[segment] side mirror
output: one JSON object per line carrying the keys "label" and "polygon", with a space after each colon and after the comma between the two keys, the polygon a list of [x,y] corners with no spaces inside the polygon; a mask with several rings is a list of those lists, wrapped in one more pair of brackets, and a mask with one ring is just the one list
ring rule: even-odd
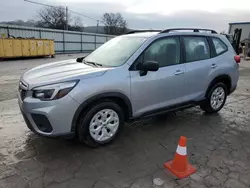
{"label": "side mirror", "polygon": [[88,55],[84,55],[86,56],[76,58],[76,62],[81,63],[85,57],[89,56]]}
{"label": "side mirror", "polygon": [[159,68],[159,63],[156,61],[147,61],[143,63],[136,67],[140,70],[140,76],[144,76],[146,75],[148,71],[157,71]]}
{"label": "side mirror", "polygon": [[76,59],[76,63],[77,62],[81,63],[85,57],[80,57]]}
{"label": "side mirror", "polygon": [[159,63],[156,61],[147,61],[143,63],[143,66],[144,70],[149,71],[157,71],[159,68]]}

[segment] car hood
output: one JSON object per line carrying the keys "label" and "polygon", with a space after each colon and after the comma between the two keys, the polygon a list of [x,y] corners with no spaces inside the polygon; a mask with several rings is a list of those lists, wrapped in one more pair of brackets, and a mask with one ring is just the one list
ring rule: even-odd
{"label": "car hood", "polygon": [[49,63],[44,65],[38,66],[30,70],[23,74],[21,78],[21,80],[27,84],[28,84],[28,88],[31,89],[34,87],[49,84],[66,81],[79,79],[83,79],[100,76],[104,74],[109,68],[95,67],[90,66],[82,63],[76,62],[75,58],[70,60],[62,61],[61,61],[53,63]]}

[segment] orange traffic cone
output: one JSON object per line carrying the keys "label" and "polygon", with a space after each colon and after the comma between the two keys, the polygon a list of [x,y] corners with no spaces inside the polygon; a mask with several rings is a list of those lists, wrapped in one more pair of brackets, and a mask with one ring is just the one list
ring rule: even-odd
{"label": "orange traffic cone", "polygon": [[188,163],[187,155],[186,142],[186,137],[182,136],[181,135],[179,142],[175,155],[174,159],[171,161],[164,163],[164,166],[169,170],[176,176],[181,179],[182,178],[188,177],[190,175],[196,172],[196,169],[189,164]]}

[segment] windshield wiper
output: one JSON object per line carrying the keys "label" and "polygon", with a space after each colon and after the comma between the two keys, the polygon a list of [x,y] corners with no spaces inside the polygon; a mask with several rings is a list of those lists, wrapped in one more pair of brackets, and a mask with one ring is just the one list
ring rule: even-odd
{"label": "windshield wiper", "polygon": [[83,63],[89,65],[90,65],[90,64],[95,66],[98,67],[102,66],[103,65],[95,62],[87,61],[83,60]]}

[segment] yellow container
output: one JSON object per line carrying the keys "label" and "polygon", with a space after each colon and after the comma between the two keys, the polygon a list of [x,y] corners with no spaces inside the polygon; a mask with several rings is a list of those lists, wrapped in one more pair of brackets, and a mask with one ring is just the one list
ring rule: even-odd
{"label": "yellow container", "polygon": [[54,54],[53,55],[55,54],[54,47],[54,41],[50,40],[49,43],[50,44],[49,47],[50,52]]}
{"label": "yellow container", "polygon": [[3,57],[4,55],[3,41],[3,40],[0,39],[0,57]]}
{"label": "yellow container", "polygon": [[44,54],[44,44],[42,43],[45,43],[41,40],[37,40],[36,43],[37,41],[37,55],[39,56]]}
{"label": "yellow container", "polygon": [[34,40],[30,40],[30,56],[37,56],[37,41]]}
{"label": "yellow container", "polygon": [[[53,42],[48,40],[46,42],[45,40],[43,44],[44,46],[44,53],[46,54],[51,52],[50,47],[51,43],[50,45],[50,42]],[[53,49],[53,51],[54,51],[54,50]]]}
{"label": "yellow container", "polygon": [[39,56],[46,56],[51,55],[53,56],[55,54],[54,49],[54,42],[53,40],[41,39],[24,39],[0,38],[0,58],[22,57]]}
{"label": "yellow container", "polygon": [[30,56],[30,46],[29,48],[30,44],[29,46],[29,40],[21,40],[22,42],[22,56],[26,57]]}
{"label": "yellow container", "polygon": [[21,46],[22,48],[21,44],[21,40],[13,40],[12,44],[13,48],[13,55],[14,57],[18,57],[22,56],[22,51]]}
{"label": "yellow container", "polygon": [[3,39],[3,43],[4,57],[13,57],[13,53],[12,40],[10,39]]}

